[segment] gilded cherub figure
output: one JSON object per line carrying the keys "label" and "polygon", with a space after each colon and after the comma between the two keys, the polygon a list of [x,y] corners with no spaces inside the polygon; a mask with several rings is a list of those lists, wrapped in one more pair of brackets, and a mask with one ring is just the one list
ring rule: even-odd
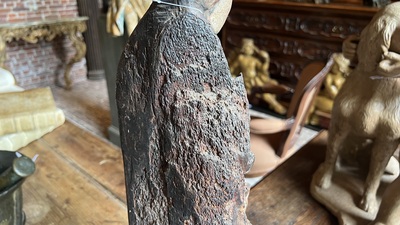
{"label": "gilded cherub figure", "polygon": [[[242,73],[244,78],[245,87],[248,95],[251,95],[252,91],[254,87],[261,87],[267,84],[274,85],[279,85],[277,81],[271,78],[269,73],[270,57],[268,52],[261,50],[254,44],[254,40],[249,38],[243,38],[242,41],[242,46],[239,54],[230,60],[230,68],[232,75],[236,76],[240,73]],[[285,107],[276,100],[276,95],[268,93],[264,93],[262,94],[258,94],[257,98],[258,97],[265,101],[274,111],[280,114],[285,114],[287,110]]]}
{"label": "gilded cherub figure", "polygon": [[331,113],[333,107],[333,103],[335,98],[342,86],[345,81],[347,76],[349,75],[351,71],[350,64],[350,60],[344,57],[343,53],[334,53],[333,55],[334,63],[329,73],[327,74],[320,92],[316,98],[315,97],[314,103],[310,110],[309,123],[312,125],[319,125],[319,117],[316,113],[317,111],[321,111],[325,113]]}

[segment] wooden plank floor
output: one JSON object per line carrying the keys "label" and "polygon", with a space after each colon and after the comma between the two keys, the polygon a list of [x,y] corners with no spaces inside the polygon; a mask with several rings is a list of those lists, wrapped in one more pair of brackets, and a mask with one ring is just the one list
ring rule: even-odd
{"label": "wooden plank floor", "polygon": [[71,91],[63,88],[54,86],[51,87],[55,101],[57,106],[62,109],[66,117],[72,122],[82,128],[100,137],[104,138],[108,138],[107,129],[111,123],[110,109],[107,88],[106,80],[89,80],[83,81],[73,84]]}
{"label": "wooden plank floor", "polygon": [[65,124],[22,149],[22,153],[30,157],[39,154],[36,172],[23,183],[24,209],[27,219],[26,225],[41,224],[68,225],[77,224],[128,224],[125,200],[125,191],[122,159],[120,149],[88,132],[77,127],[68,121]]}

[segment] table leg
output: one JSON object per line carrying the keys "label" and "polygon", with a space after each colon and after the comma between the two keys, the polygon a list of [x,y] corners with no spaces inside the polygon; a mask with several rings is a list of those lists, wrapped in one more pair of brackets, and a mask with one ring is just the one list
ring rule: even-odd
{"label": "table leg", "polygon": [[73,65],[74,64],[79,61],[85,56],[86,52],[86,45],[81,34],[76,32],[72,32],[67,36],[72,42],[72,44],[76,51],[74,57],[70,60],[66,66],[64,74],[64,78],[66,86],[65,87],[67,90],[71,89],[71,85],[70,72]]}
{"label": "table leg", "polygon": [[6,43],[1,37],[0,35],[0,67],[4,68],[5,65],[4,65],[6,58]]}

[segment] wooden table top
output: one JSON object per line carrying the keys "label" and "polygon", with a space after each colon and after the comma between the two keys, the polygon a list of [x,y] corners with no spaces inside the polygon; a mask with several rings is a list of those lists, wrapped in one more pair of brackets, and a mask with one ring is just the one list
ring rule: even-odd
{"label": "wooden table top", "polygon": [[315,225],[335,225],[339,223],[333,215],[329,213],[325,207],[312,198],[309,188],[313,174],[324,159],[326,146],[327,132],[324,131],[285,162],[251,189],[248,201],[247,215],[253,225],[292,225],[297,224],[306,225],[310,224]]}

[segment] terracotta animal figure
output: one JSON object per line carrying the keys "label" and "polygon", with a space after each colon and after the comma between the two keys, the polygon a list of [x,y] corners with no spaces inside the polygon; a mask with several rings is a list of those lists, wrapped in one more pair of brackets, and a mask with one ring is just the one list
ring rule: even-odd
{"label": "terracotta animal figure", "polygon": [[332,116],[326,159],[319,169],[316,174],[318,185],[323,188],[328,188],[331,184],[336,161],[345,143],[348,138],[369,139],[373,141],[372,153],[364,191],[359,207],[366,211],[371,212],[377,209],[376,193],[379,186],[381,177],[390,158],[393,154],[400,142],[400,40],[400,1],[389,5],[378,12],[367,27],[362,32],[355,52],[356,44],[344,43],[344,52],[347,56],[355,54],[358,61],[357,66],[347,79],[335,100]]}

